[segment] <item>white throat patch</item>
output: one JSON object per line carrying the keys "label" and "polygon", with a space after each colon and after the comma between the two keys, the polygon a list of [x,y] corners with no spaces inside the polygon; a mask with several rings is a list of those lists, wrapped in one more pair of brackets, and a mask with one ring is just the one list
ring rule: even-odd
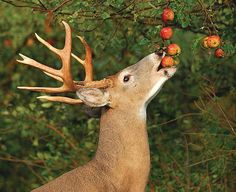
{"label": "white throat patch", "polygon": [[158,81],[156,83],[153,87],[149,92],[147,95],[145,104],[143,104],[145,105],[141,107],[140,112],[141,116],[145,118],[146,118],[146,110],[147,106],[154,97],[158,94],[162,87],[165,82],[168,78],[164,77],[162,78]]}

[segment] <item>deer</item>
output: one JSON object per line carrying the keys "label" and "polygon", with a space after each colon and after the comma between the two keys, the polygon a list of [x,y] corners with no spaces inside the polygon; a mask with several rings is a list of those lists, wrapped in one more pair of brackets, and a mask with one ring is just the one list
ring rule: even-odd
{"label": "deer", "polygon": [[[155,97],[162,87],[164,83],[174,75],[177,70],[175,66],[169,67],[161,67],[161,61],[165,54],[165,51],[152,53],[146,56],[135,64],[128,67],[111,76],[106,77],[101,80],[93,80],[92,50],[82,36],[77,36],[83,45],[85,50],[85,60],[72,53],[72,31],[68,23],[62,21],[65,28],[65,41],[64,48],[60,49],[55,48],[35,33],[37,39],[60,58],[62,65],[60,69],[54,69],[24,55],[19,53],[22,59],[17,61],[20,63],[34,67],[40,70],[52,78],[61,82],[63,86],[57,87],[17,87],[20,89],[51,94],[56,94],[72,92],[76,94],[78,98],[72,98],[64,96],[55,96],[44,95],[37,98],[55,102],[59,102],[74,105],[79,105],[84,104],[89,107],[102,109],[100,121],[99,139],[97,149],[93,158],[87,163],[72,170],[45,184],[38,188],[32,190],[32,192],[144,192],[147,184],[151,165],[150,160],[150,154],[146,122],[146,109],[151,100]],[[85,71],[85,77],[83,81],[75,81],[72,76],[71,69],[71,58],[76,59],[83,67]]]}

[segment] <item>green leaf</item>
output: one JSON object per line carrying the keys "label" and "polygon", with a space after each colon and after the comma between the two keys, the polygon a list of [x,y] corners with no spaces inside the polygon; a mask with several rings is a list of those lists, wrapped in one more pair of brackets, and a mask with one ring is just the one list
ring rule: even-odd
{"label": "green leaf", "polygon": [[53,103],[52,105],[52,102],[44,102],[46,103],[42,103],[41,106],[44,108],[48,108],[52,107]]}
{"label": "green leaf", "polygon": [[103,12],[101,15],[102,19],[106,19],[110,17],[110,14],[106,12]]}

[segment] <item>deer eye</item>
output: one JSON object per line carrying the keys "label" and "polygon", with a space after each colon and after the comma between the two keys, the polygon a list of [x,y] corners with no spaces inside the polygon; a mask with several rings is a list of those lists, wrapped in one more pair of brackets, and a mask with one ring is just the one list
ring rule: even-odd
{"label": "deer eye", "polygon": [[128,82],[130,79],[130,75],[126,75],[125,77],[124,75],[123,82]]}

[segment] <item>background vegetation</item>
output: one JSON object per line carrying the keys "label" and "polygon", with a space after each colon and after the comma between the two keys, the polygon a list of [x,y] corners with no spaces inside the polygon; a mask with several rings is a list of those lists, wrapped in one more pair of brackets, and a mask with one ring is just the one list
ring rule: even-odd
{"label": "background vegetation", "polygon": [[[160,0],[88,0],[82,1],[64,0],[0,0],[0,7],[0,146],[0,192],[19,192],[28,191],[88,161],[93,155],[96,149],[99,129],[99,119],[89,116],[84,112],[85,108],[81,106],[68,106],[63,104],[37,101],[36,97],[40,94],[26,91],[20,91],[16,87],[20,85],[36,86],[34,85],[56,86],[57,82],[47,77],[37,70],[16,64],[17,55],[21,52],[51,66],[60,67],[58,59],[44,47],[34,39],[33,33],[36,32],[51,43],[58,47],[62,47],[64,35],[64,30],[61,24],[62,20],[68,21],[73,28],[74,39],[73,49],[75,53],[83,55],[84,51],[78,39],[74,36],[78,34],[84,36],[92,48],[95,68],[95,78],[100,79],[136,62],[156,49],[156,45],[161,44],[159,32],[163,24],[160,18],[163,8],[169,5],[174,11],[176,16],[174,22],[170,23],[174,30],[173,42],[178,43],[182,49],[178,73],[164,87],[148,108],[148,129],[151,152],[152,168],[147,190],[152,192],[193,191],[232,192],[236,190],[236,85],[235,77],[236,71],[235,45],[236,41],[236,8],[234,0],[172,0],[168,1]],[[224,41],[223,47],[226,52],[225,59],[214,59],[213,52],[202,48],[201,39],[206,35],[218,33]],[[77,80],[83,77],[83,70],[76,62],[73,66],[74,76]]]}

